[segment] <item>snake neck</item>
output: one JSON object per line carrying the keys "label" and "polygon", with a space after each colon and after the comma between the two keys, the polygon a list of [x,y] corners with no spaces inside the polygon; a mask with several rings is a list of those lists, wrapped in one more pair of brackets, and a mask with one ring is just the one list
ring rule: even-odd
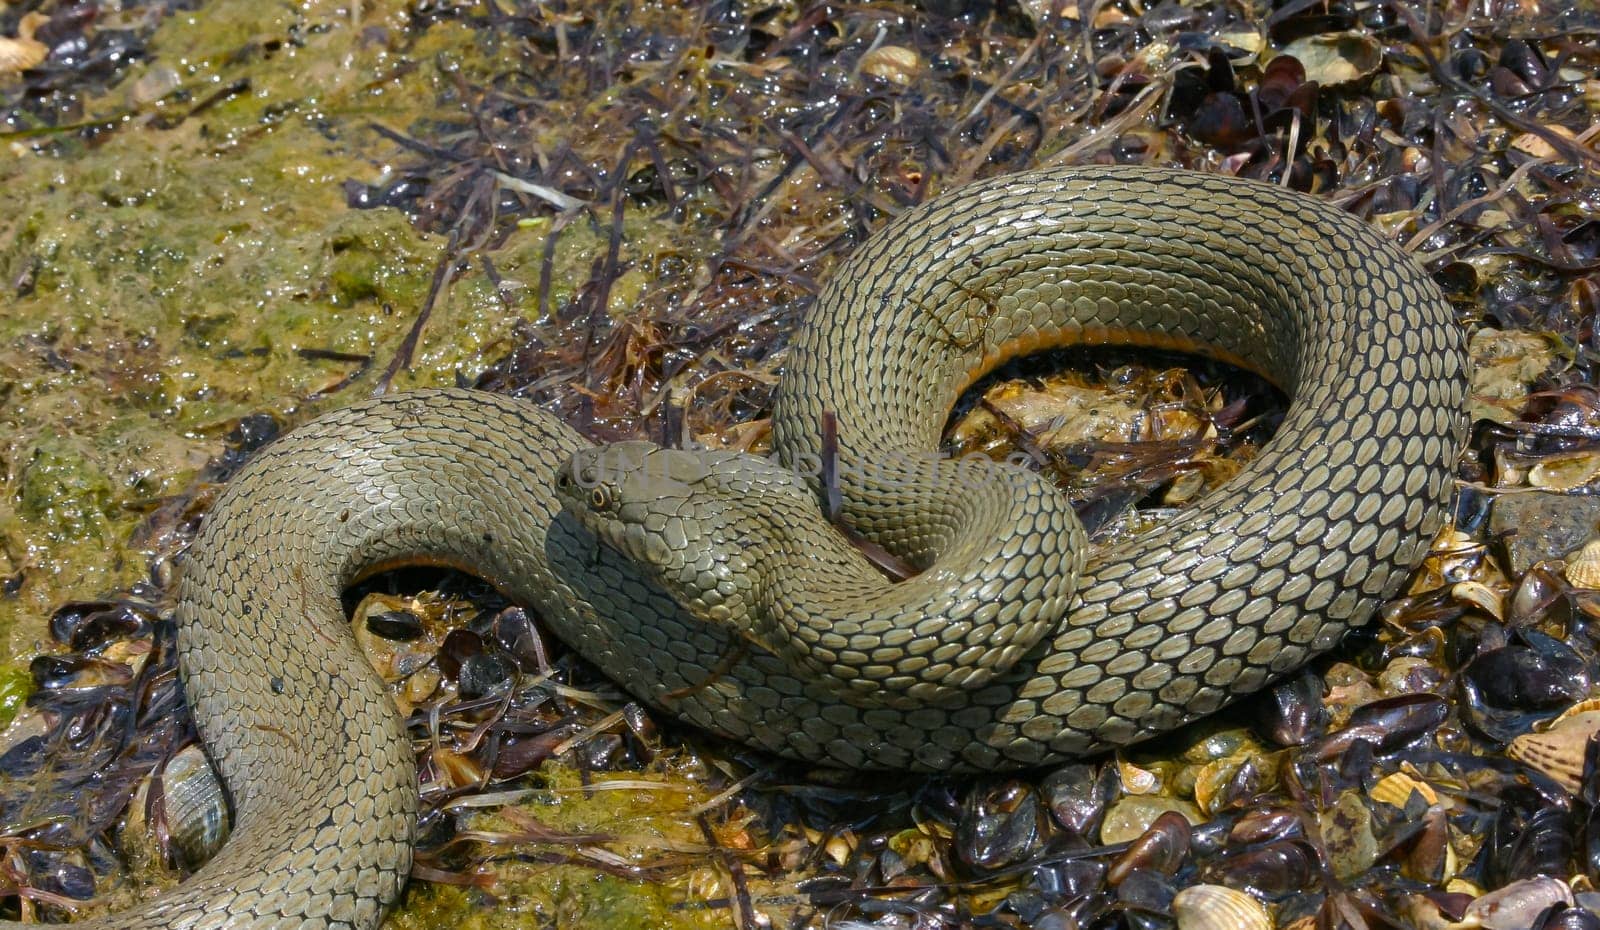
{"label": "snake neck", "polygon": [[721,452],[699,453],[659,449],[643,443],[622,443],[577,454],[558,482],[572,511],[600,538],[651,571],[692,612],[785,659],[795,675],[861,705],[917,706],[984,687],[1059,624],[1078,574],[1081,531],[1061,492],[1036,475],[992,461],[943,461],[931,456],[885,456],[870,472],[852,479],[895,488],[909,501],[907,513],[884,512],[881,520],[918,519],[929,560],[920,574],[897,584],[885,578],[839,531],[829,525],[801,480],[773,461]]}

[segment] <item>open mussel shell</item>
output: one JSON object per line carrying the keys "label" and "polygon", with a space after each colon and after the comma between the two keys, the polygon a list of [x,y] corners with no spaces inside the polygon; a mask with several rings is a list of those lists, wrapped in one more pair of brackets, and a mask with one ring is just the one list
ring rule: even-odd
{"label": "open mussel shell", "polygon": [[1198,884],[1179,891],[1173,900],[1172,908],[1179,930],[1272,930],[1273,922],[1265,907],[1251,895],[1222,885]]}

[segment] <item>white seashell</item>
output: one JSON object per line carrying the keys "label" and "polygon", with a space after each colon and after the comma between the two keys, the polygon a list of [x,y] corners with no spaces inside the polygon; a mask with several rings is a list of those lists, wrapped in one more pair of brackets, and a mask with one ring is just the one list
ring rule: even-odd
{"label": "white seashell", "polygon": [[1461,925],[1465,927],[1478,927],[1484,930],[1523,930],[1531,926],[1541,912],[1560,901],[1572,906],[1575,902],[1572,891],[1566,883],[1557,879],[1542,876],[1515,882],[1475,899],[1466,909]]}
{"label": "white seashell", "polygon": [[1559,715],[1551,720],[1535,728],[1542,730],[1548,730],[1574,718],[1590,713],[1600,711],[1600,698],[1591,698],[1579,702],[1568,708]]}
{"label": "white seashell", "polygon": [[1251,895],[1220,885],[1198,884],[1179,891],[1173,901],[1172,908],[1179,930],[1272,930],[1272,920],[1265,907]]}
{"label": "white seashell", "polygon": [[[199,746],[191,744],[174,755],[159,773],[153,773],[142,781],[129,808],[123,831],[126,852],[132,859],[148,861],[155,851],[152,842],[156,834],[146,814],[154,815],[164,827],[172,843],[172,848],[183,866],[192,870],[204,864],[221,848],[231,830],[230,818],[225,791]],[[152,810],[150,795],[159,779],[160,787],[157,804]]]}

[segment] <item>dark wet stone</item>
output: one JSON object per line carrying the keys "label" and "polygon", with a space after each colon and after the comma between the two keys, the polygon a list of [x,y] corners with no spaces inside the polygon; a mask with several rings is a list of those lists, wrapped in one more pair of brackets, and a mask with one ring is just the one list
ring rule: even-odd
{"label": "dark wet stone", "polygon": [[1490,524],[1491,535],[1502,537],[1514,573],[1522,574],[1538,561],[1561,558],[1581,546],[1594,534],[1596,525],[1600,523],[1600,496],[1574,496],[1552,493],[1531,492],[1498,496],[1493,502]]}

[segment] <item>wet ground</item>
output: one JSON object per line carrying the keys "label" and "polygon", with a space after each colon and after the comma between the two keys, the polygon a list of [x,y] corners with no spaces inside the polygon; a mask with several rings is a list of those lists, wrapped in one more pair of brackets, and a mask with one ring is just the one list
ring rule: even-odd
{"label": "wet ground", "polygon": [[[391,926],[888,926],[1189,927],[1230,905],[1265,910],[1272,927],[1600,926],[1585,910],[1597,871],[1592,694],[1600,581],[1595,499],[1600,433],[1594,372],[1600,281],[1594,118],[1600,106],[1599,18],[1552,4],[886,3],[824,5],[336,2],[20,3],[0,8],[0,418],[0,622],[11,658],[0,680],[0,914],[52,919],[110,909],[178,880],[185,863],[158,815],[168,762],[192,739],[172,665],[172,566],[220,483],[263,442],[309,417],[380,389],[461,382],[528,397],[597,438],[682,435],[758,449],[788,331],[840,256],[905,207],[973,178],[1044,164],[1166,163],[1266,179],[1324,196],[1381,227],[1434,274],[1474,337],[1474,433],[1462,466],[1454,521],[1405,595],[1302,677],[1155,746],[1017,778],[867,780],[794,768],[656,720],[470,579],[413,572],[372,583],[354,625],[411,715],[429,811],[412,888]],[[1138,353],[1072,357],[1078,375],[1032,367],[970,402],[954,446],[1039,448],[1104,533],[1128,532],[1229,476],[1271,427],[1281,399],[1237,373]]]}

